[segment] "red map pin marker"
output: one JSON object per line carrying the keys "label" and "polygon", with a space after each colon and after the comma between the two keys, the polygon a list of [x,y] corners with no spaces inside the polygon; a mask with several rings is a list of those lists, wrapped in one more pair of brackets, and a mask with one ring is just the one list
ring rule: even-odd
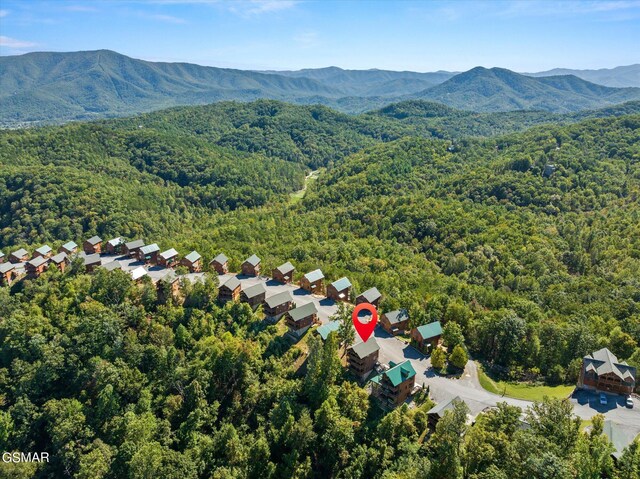
{"label": "red map pin marker", "polygon": [[[377,310],[374,305],[367,303],[361,303],[354,308],[352,315],[352,321],[355,328],[362,341],[366,342],[373,332],[375,328],[378,318]],[[361,322],[358,314],[362,311],[368,311],[372,316],[368,322]]]}

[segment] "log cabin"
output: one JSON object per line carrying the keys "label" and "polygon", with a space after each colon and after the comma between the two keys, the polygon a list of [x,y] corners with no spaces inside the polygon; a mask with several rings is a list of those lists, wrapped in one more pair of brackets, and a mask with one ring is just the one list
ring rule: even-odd
{"label": "log cabin", "polygon": [[371,379],[372,387],[372,393],[380,402],[381,406],[385,409],[392,409],[403,403],[410,395],[415,383],[416,372],[409,360],[406,360],[399,364],[392,362],[389,363],[390,369]]}
{"label": "log cabin", "polygon": [[96,235],[84,241],[83,245],[83,249],[86,254],[92,254],[101,253],[102,239]]}
{"label": "log cabin", "polygon": [[24,262],[28,261],[29,257],[29,255],[28,251],[23,248],[21,248],[16,251],[12,252],[9,256],[9,260],[10,262],[15,264]]}
{"label": "log cabin", "polygon": [[241,284],[239,280],[236,276],[232,276],[234,277],[229,278],[226,282],[219,287],[219,292],[218,297],[219,301],[225,303],[229,301],[236,301],[239,299],[241,291]]}
{"label": "log cabin", "polygon": [[352,285],[347,277],[343,277],[328,285],[326,289],[326,294],[328,298],[332,299],[337,302],[340,301],[348,302]]}
{"label": "log cabin", "polygon": [[222,253],[220,253],[210,262],[210,266],[212,270],[217,272],[220,275],[228,273],[229,269],[228,268],[228,260],[227,256]]}
{"label": "log cabin", "polygon": [[78,246],[74,241],[69,241],[61,246],[58,251],[59,253],[63,252],[70,256],[71,255],[75,254],[77,252]]}
{"label": "log cabin", "polygon": [[194,250],[185,256],[181,261],[181,265],[186,266],[191,273],[196,273],[201,272],[202,268],[202,257],[198,252]]}
{"label": "log cabin", "polygon": [[356,306],[362,303],[366,303],[374,305],[377,309],[379,307],[379,303],[381,299],[381,295],[377,288],[373,287],[360,294],[356,299]]}
{"label": "log cabin", "polygon": [[7,285],[11,285],[17,275],[16,270],[16,264],[8,262],[0,264],[0,284]]}
{"label": "log cabin", "polygon": [[0,264],[4,262],[5,258],[5,254],[1,251],[0,252]]}
{"label": "log cabin", "polygon": [[419,326],[411,330],[411,344],[413,346],[424,354],[429,354],[439,345],[442,334],[441,322],[437,321],[424,325]]}
{"label": "log cabin", "polygon": [[250,276],[260,276],[260,266],[261,260],[258,256],[254,254],[248,258],[242,263],[241,267],[241,271],[243,275]]}
{"label": "log cabin", "polygon": [[137,252],[137,260],[146,264],[157,264],[158,259],[158,255],[160,250],[159,246],[155,243],[143,246]]}
{"label": "log cabin", "polygon": [[349,371],[361,381],[366,379],[373,370],[378,362],[379,350],[380,349],[375,337],[371,337],[365,342],[360,342],[349,347],[347,351],[347,362]]}
{"label": "log cabin", "polygon": [[33,279],[37,278],[47,269],[49,262],[49,258],[42,256],[36,256],[25,264],[25,270],[29,278]]}
{"label": "log cabin", "polygon": [[246,303],[254,310],[264,302],[266,295],[266,289],[264,283],[259,283],[252,286],[246,288],[241,291],[240,298],[241,302]]}
{"label": "log cabin", "polygon": [[161,302],[165,302],[178,297],[180,289],[180,278],[172,269],[168,269],[164,275],[156,282],[156,286],[158,293],[158,297]]}
{"label": "log cabin", "polygon": [[66,268],[70,261],[68,256],[66,252],[63,251],[51,257],[51,264],[58,268],[62,272],[64,272]]}
{"label": "log cabin", "polygon": [[577,386],[582,389],[594,390],[601,392],[610,392],[627,395],[631,394],[635,391],[636,381],[636,368],[623,361],[619,361],[617,357],[607,348],[603,348],[584,357],[582,363]]}
{"label": "log cabin", "polygon": [[179,264],[178,256],[178,252],[173,248],[165,251],[159,254],[158,260],[158,264],[167,268],[173,268]]}
{"label": "log cabin", "polygon": [[140,240],[136,240],[129,242],[125,243],[122,249],[122,253],[130,257],[136,257],[140,248],[142,248],[145,244],[143,240],[139,239]]}
{"label": "log cabin", "polygon": [[272,278],[280,283],[287,284],[291,283],[293,279],[293,275],[295,271],[295,267],[289,262],[283,264],[272,270]]}
{"label": "log cabin", "polygon": [[133,269],[130,273],[132,280],[136,282],[141,282],[144,277],[149,275],[146,269],[142,266],[138,266],[137,268]]}
{"label": "log cabin", "polygon": [[289,328],[289,333],[296,338],[302,337],[307,330],[314,324],[319,322],[317,314],[318,310],[315,302],[312,301],[304,305],[297,307],[285,313],[285,320],[286,324]]}
{"label": "log cabin", "polygon": [[52,248],[48,245],[42,245],[42,246],[36,249],[33,254],[32,258],[34,258],[40,256],[48,259],[52,256],[53,252]]}
{"label": "log cabin", "polygon": [[124,239],[121,237],[116,237],[108,240],[105,246],[106,253],[110,255],[119,255],[124,253],[125,245]]}
{"label": "log cabin", "polygon": [[396,310],[384,313],[380,318],[380,324],[389,334],[396,335],[404,333],[409,327],[409,315],[407,310],[402,309],[400,310]]}
{"label": "log cabin", "polygon": [[94,254],[88,255],[84,257],[84,264],[87,272],[90,273],[94,271],[97,267],[101,266],[101,259],[100,255],[96,253],[97,254]]}
{"label": "log cabin", "polygon": [[306,274],[301,278],[300,285],[301,288],[311,293],[316,294],[322,294],[323,290],[323,285],[324,275],[320,269],[317,269]]}
{"label": "log cabin", "polygon": [[293,305],[293,298],[289,290],[279,293],[265,299],[264,306],[264,312],[266,317],[275,320],[279,319],[283,314],[291,309]]}

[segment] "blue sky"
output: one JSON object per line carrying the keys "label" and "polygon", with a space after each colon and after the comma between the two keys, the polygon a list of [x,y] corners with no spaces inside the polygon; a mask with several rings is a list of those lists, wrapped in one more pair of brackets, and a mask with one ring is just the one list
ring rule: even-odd
{"label": "blue sky", "polygon": [[463,71],[478,65],[489,67],[498,66],[524,72],[539,71],[557,67],[580,68],[606,68],[640,62],[640,0],[584,1],[509,1],[491,2],[469,1],[397,1],[195,0],[96,0],[92,1],[38,0],[1,0],[0,5],[0,55],[12,55],[35,51],[67,51],[109,49],[137,58],[158,61],[184,61],[207,65],[249,69],[293,69],[329,66],[358,69],[377,68],[397,70],[429,71],[442,70]]}

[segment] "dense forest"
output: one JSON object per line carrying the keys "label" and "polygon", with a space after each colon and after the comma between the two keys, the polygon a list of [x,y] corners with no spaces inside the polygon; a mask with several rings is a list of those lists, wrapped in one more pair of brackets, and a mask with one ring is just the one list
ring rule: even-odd
{"label": "dense forest", "polygon": [[[439,320],[459,333],[460,343],[476,358],[510,378],[575,384],[582,356],[604,346],[634,366],[640,366],[640,121],[637,102],[597,112],[565,115],[531,112],[470,114],[425,102],[407,102],[350,117],[321,106],[295,106],[273,101],[176,108],[126,119],[0,132],[0,250],[49,242],[54,246],[94,234],[148,238],[167,248],[196,249],[208,259],[222,251],[230,258],[233,271],[248,254],[258,253],[266,271],[289,259],[302,272],[320,267],[332,279],[347,274],[357,292],[375,286],[383,293],[382,310],[408,307],[413,326]],[[615,466],[597,418],[590,433],[582,433],[567,401],[546,400],[527,413],[531,429],[518,428],[521,412],[508,405],[482,415],[468,431],[462,406],[442,420],[433,436],[424,437],[429,399],[418,398],[417,407],[384,414],[341,369],[337,337],[322,343],[310,337],[308,356],[285,340],[279,327],[266,325],[244,305],[217,306],[215,282],[183,287],[184,302],[164,303],[149,283],[138,289],[120,272],[85,275],[77,263],[65,275],[51,271],[39,279],[0,289],[0,443],[3,447],[32,449],[49,445],[65,453],[36,473],[41,477],[210,477],[561,478],[634,477],[640,465],[637,442]],[[306,172],[321,169],[299,202],[290,195],[303,187]],[[29,478],[33,471],[10,471],[11,476]]]}

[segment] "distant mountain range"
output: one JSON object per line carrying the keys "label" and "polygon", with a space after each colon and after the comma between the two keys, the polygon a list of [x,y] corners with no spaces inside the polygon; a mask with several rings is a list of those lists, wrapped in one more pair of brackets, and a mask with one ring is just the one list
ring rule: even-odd
{"label": "distant mountain range", "polygon": [[[107,50],[61,53],[38,52],[17,56],[0,57],[0,125],[7,126],[120,116],[180,105],[204,104],[225,100],[249,101],[260,98],[270,98],[302,104],[320,103],[347,112],[359,112],[382,107],[396,101],[419,99],[436,101],[460,109],[478,111],[543,110],[553,112],[568,112],[599,108],[640,98],[640,88],[613,88],[588,82],[575,75],[559,75],[547,76],[547,72],[525,75],[498,68],[487,69],[478,67],[464,73],[446,72],[421,73],[378,70],[345,70],[335,67],[295,71],[263,72],[199,66],[194,64],[149,62],[132,58]],[[625,85],[632,83],[639,65],[608,70],[584,71],[580,73]]]}

